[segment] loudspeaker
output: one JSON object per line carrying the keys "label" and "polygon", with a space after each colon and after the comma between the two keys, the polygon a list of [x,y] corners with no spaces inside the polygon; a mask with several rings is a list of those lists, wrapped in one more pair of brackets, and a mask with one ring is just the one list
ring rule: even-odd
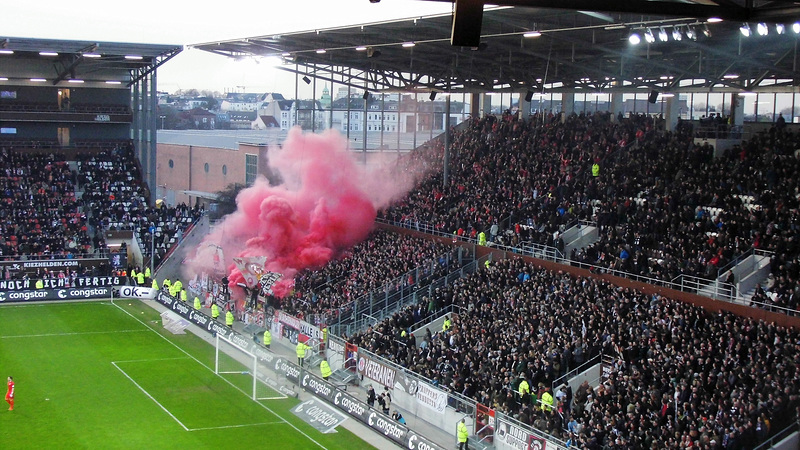
{"label": "loudspeaker", "polygon": [[429,96],[429,100],[432,101],[434,101],[436,97],[437,93],[435,92],[431,92]]}
{"label": "loudspeaker", "polygon": [[484,0],[455,0],[455,8],[452,20],[451,45],[456,46],[479,47],[482,24],[483,4]]}
{"label": "loudspeaker", "polygon": [[654,104],[656,103],[659,92],[656,90],[652,90],[649,95],[648,100],[649,103]]}
{"label": "loudspeaker", "polygon": [[527,91],[527,92],[524,98],[526,102],[531,102],[532,99],[534,94],[533,91]]}
{"label": "loudspeaker", "polygon": [[369,91],[365,91],[362,98],[365,100],[367,100],[370,96],[370,95]]}

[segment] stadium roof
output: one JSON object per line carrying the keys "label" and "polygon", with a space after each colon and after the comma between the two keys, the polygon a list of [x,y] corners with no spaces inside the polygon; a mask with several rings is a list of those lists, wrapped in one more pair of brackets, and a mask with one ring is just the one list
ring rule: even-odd
{"label": "stadium roof", "polygon": [[[78,79],[88,81],[98,81],[119,80],[120,73],[127,74],[125,81],[129,86],[182,51],[182,45],[150,44],[42,39],[11,37],[0,37],[0,70],[3,76],[13,81],[15,77],[23,80],[31,76],[52,75],[47,79],[55,85],[70,79]],[[12,64],[16,60],[26,60],[24,65]]]}
{"label": "stadium roof", "polygon": [[[722,89],[751,90],[769,84],[771,90],[795,85],[798,34],[793,29],[794,22],[800,19],[800,8],[792,2],[747,0],[748,7],[740,0],[649,1],[639,0],[602,2],[602,6],[591,0],[507,0],[504,7],[486,8],[478,19],[482,19],[478,46],[451,46],[452,14],[444,14],[341,27],[211,42],[192,46],[201,50],[237,58],[253,56],[277,56],[284,59],[282,69],[330,81],[377,91],[440,91],[467,92],[543,90],[544,86],[569,90],[585,88],[588,92],[632,86],[666,91]],[[751,37],[744,37],[739,30],[745,20],[750,21]],[[758,20],[767,21],[767,36],[758,35]],[[633,46],[628,39],[633,32],[639,35],[642,43]],[[645,33],[652,30],[655,42],[646,42]],[[778,34],[776,23],[783,25],[782,34]],[[665,41],[658,39],[663,29]]]}

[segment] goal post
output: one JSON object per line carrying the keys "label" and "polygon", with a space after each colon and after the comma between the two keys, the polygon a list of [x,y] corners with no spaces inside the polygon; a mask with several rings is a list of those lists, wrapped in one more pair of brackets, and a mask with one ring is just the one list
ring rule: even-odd
{"label": "goal post", "polygon": [[[260,362],[258,356],[250,351],[246,346],[238,344],[229,337],[215,334],[215,356],[214,371],[219,376],[225,376],[236,384],[254,400],[260,400],[283,399],[288,397],[278,391],[278,384],[266,366]],[[237,376],[247,377],[236,381]]]}

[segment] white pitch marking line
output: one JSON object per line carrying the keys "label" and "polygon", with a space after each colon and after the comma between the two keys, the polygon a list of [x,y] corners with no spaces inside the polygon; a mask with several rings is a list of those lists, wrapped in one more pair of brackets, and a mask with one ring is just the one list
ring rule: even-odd
{"label": "white pitch marking line", "polygon": [[60,337],[67,336],[90,335],[105,334],[126,333],[130,333],[145,332],[149,330],[138,329],[136,330],[122,330],[100,331],[83,332],[63,333],[36,334],[26,335],[16,335],[0,336],[0,339],[25,338],[40,337]]}
{"label": "white pitch marking line", "polygon": [[[158,336],[170,344],[208,370],[214,373],[214,370],[207,366],[176,344],[142,321],[137,317],[127,311],[115,303],[114,304],[116,307],[132,318],[151,330]],[[322,449],[326,450],[328,449],[307,434],[285,419],[265,405],[259,402],[254,402],[277,417],[297,431]],[[222,376],[216,375],[221,379],[240,392],[250,398],[249,394]]]}
{"label": "white pitch marking line", "polygon": [[129,363],[148,362],[176,360],[187,360],[190,358],[186,357],[173,357],[171,358],[164,358],[148,359],[126,360],[113,361],[112,364],[117,363]]}
{"label": "white pitch marking line", "polygon": [[263,423],[247,424],[236,425],[232,425],[212,427],[196,428],[186,430],[191,432],[195,431],[201,431],[221,429],[237,428],[254,426],[269,425],[276,425],[285,424],[285,422],[267,422]]}
{"label": "white pitch marking line", "polygon": [[154,402],[171,417],[186,431],[190,430],[168,410],[161,404],[150,394],[114,362],[110,363],[115,367],[127,378],[145,394],[149,398]]}

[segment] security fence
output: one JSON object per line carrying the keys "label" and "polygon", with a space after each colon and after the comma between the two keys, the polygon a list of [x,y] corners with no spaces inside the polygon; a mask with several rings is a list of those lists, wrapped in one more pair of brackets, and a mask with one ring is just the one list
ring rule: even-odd
{"label": "security fence", "polygon": [[[344,368],[360,375],[360,385],[378,384],[393,388],[393,404],[402,408],[410,424],[421,421],[438,428],[441,433],[452,434],[452,424],[459,421],[461,417],[470,417],[471,434],[491,440],[500,448],[514,448],[565,449],[566,445],[563,441],[545,432],[538,430],[511,417],[452,390],[446,383],[441,383],[427,378],[365,349],[355,347],[339,337],[331,335],[328,341],[332,343],[328,349],[347,349],[340,359],[329,354],[329,360],[338,362],[336,369]],[[439,369],[444,380],[448,377],[448,368],[444,365]],[[345,365],[342,361],[357,359],[356,364]],[[348,354],[354,352],[358,355]]]}

